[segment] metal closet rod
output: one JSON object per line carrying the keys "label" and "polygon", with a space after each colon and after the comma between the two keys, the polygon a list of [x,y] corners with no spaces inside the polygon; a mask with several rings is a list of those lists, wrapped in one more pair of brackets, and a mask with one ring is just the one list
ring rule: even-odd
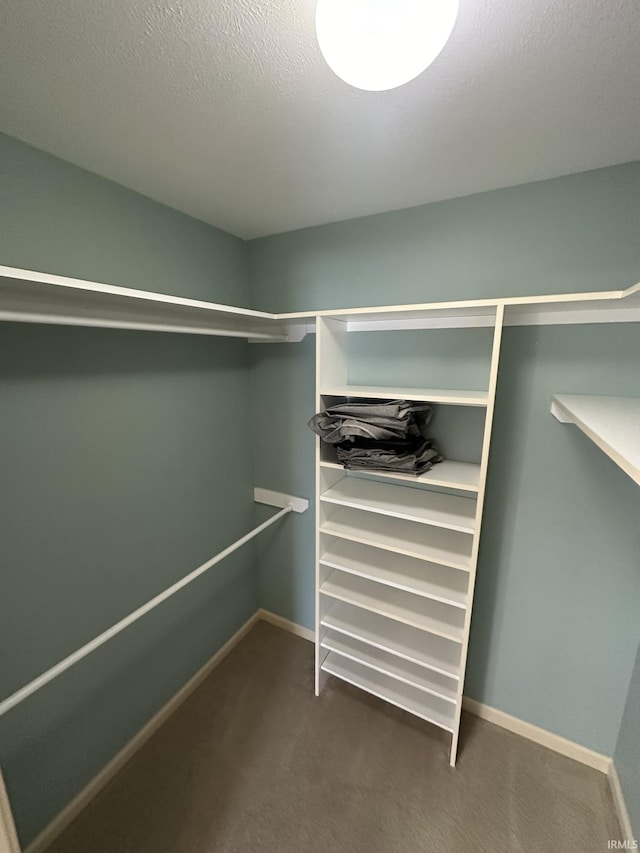
{"label": "metal closet rod", "polygon": [[294,510],[294,506],[290,503],[280,511],[247,534],[137,609],[35,679],[11,695],[0,703],[0,717],[112,638],[183,588],[280,519]]}

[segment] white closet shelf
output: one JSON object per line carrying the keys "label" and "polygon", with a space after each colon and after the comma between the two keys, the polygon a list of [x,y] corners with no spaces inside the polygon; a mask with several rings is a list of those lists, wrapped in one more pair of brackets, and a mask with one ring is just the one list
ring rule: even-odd
{"label": "white closet shelf", "polygon": [[320,561],[321,565],[373,581],[377,583],[447,604],[465,610],[467,605],[468,574],[400,555],[392,555],[387,552],[354,542],[333,539],[321,554]]}
{"label": "white closet shelf", "polygon": [[337,600],[328,612],[321,617],[320,625],[331,631],[360,641],[375,648],[447,676],[455,680],[459,680],[460,647],[458,643],[435,636],[430,637],[429,643],[425,643],[425,636],[422,631]]}
{"label": "white closet shelf", "polygon": [[324,502],[432,526],[445,528],[465,533],[472,534],[475,528],[476,503],[474,499],[381,482],[350,477],[344,477],[321,494],[320,499]]}
{"label": "white closet shelf", "polygon": [[552,399],[551,410],[555,417],[563,423],[573,423],[638,484],[640,484],[640,398],[598,396],[556,395]]}
{"label": "white closet shelf", "polygon": [[351,541],[380,548],[394,553],[447,566],[464,571],[469,571],[472,551],[472,538],[467,534],[436,527],[432,528],[385,516],[378,516],[345,507],[338,512],[332,513],[320,524],[320,532]]}
{"label": "white closet shelf", "polygon": [[51,324],[143,330],[237,337],[268,341],[288,341],[288,324],[272,314],[237,307],[54,275],[0,266],[0,320]]}
{"label": "white closet shelf", "polygon": [[[634,321],[640,319],[640,284],[623,290],[459,301],[274,314],[203,301],[4,266],[0,266],[0,320],[11,321],[244,337],[268,341],[300,340],[309,331],[313,331],[316,318],[329,317],[344,322],[346,330],[492,326],[499,306],[505,306],[505,324],[538,324]],[[451,402],[446,399],[432,398],[434,402]],[[460,405],[485,405],[476,401]]]}
{"label": "white closet shelf", "polygon": [[464,612],[444,604],[426,601],[410,594],[393,588],[381,593],[379,584],[335,570],[320,586],[320,594],[370,611],[377,614],[452,641],[461,643],[463,638]]}
{"label": "white closet shelf", "polygon": [[[369,470],[359,470],[352,473],[359,475],[365,475],[386,480],[396,480],[400,482],[422,484],[455,489],[477,493],[479,489],[480,469],[480,464],[449,460],[445,460],[435,465],[428,471],[418,476],[393,472]],[[344,467],[337,462],[321,461],[319,465],[323,468],[345,471]]]}
{"label": "white closet shelf", "polygon": [[624,322],[640,321],[640,283],[621,290],[569,293],[441,302],[326,310],[311,312],[295,312],[279,315],[280,319],[311,322],[317,319],[332,319],[343,323],[347,332],[412,329],[482,327],[494,326],[497,309],[504,307],[504,325],[543,325]]}
{"label": "white closet shelf", "polygon": [[457,696],[457,681],[418,666],[396,656],[364,644],[357,640],[338,634],[329,634],[321,641],[321,647],[340,656],[348,659],[423,691],[455,704]]}
{"label": "white closet shelf", "polygon": [[349,385],[327,386],[319,388],[319,395],[340,397],[359,398],[400,399],[414,401],[419,401],[464,406],[483,407],[487,405],[488,397],[486,391],[475,391],[435,389],[408,387],[396,387]]}
{"label": "white closet shelf", "polygon": [[452,733],[455,719],[455,706],[434,696],[430,696],[422,691],[338,655],[330,651],[322,665],[322,670],[365,691]]}

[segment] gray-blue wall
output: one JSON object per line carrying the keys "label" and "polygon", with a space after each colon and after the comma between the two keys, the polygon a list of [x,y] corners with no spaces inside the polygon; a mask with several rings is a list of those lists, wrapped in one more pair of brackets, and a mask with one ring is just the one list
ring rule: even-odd
{"label": "gray-blue wall", "polygon": [[[640,395],[640,331],[637,324],[510,328],[505,331],[466,689],[469,696],[606,754],[613,755],[639,639],[640,577],[640,489],[581,433],[556,421],[548,412],[552,393]],[[250,277],[253,306],[283,311],[509,295],[624,288],[640,278],[640,162],[392,213],[289,233],[250,242]],[[313,337],[296,347],[279,345],[253,352],[252,404],[274,431],[257,437],[256,477],[281,490],[313,495],[313,436],[304,424],[314,409]],[[272,548],[261,554],[261,605],[310,627],[313,623],[313,518],[275,534]],[[384,357],[360,343],[354,344],[358,376],[374,379],[394,356],[394,345],[385,339]],[[406,372],[420,370],[420,360],[433,369],[436,337],[415,336],[415,364],[409,360],[403,343],[396,384],[404,385]],[[460,364],[476,345],[460,343]]]}
{"label": "gray-blue wall", "polygon": [[623,165],[389,213],[295,231],[249,242],[252,307],[265,310],[294,311],[484,297],[615,289],[636,283],[640,277],[640,161]]}
{"label": "gray-blue wall", "polygon": [[[242,415],[249,389],[248,345],[240,341],[194,336],[4,323],[0,327],[0,696],[8,695],[230,543],[253,524],[252,482],[248,428]],[[250,547],[231,558],[0,720],[0,760],[22,842],[27,844],[259,606],[254,550]],[[0,136],[0,260],[3,264],[242,305],[248,301],[246,246],[239,240],[9,138]]]}

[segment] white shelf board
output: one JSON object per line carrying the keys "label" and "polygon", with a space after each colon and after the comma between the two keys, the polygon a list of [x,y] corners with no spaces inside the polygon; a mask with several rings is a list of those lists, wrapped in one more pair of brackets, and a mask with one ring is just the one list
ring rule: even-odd
{"label": "white shelf board", "polygon": [[330,651],[322,665],[322,670],[363,690],[452,733],[455,719],[455,706],[436,697],[427,694],[408,685],[338,655]]}
{"label": "white shelf board", "polygon": [[321,553],[320,561],[321,565],[358,576],[397,589],[463,609],[467,607],[468,574],[434,564],[395,554],[350,541],[333,539]]}
{"label": "white shelf board", "polygon": [[338,505],[427,525],[445,528],[473,535],[475,527],[476,503],[474,499],[387,483],[349,477],[345,477],[321,494],[320,498],[322,502]]}
{"label": "white shelf board", "polygon": [[486,406],[488,398],[486,391],[473,391],[404,387],[345,385],[333,386],[328,385],[319,387],[319,395],[355,398],[368,398],[412,400],[454,405],[479,407]]}
{"label": "white shelf board", "polygon": [[331,631],[356,639],[373,647],[390,653],[416,664],[459,680],[460,645],[455,641],[450,641],[434,635],[426,634],[420,630],[337,600],[328,612],[321,616],[320,624]]}
{"label": "white shelf board", "polygon": [[640,322],[640,301],[637,297],[637,285],[624,291],[592,293],[558,294],[545,297],[525,297],[505,300],[505,325],[561,325],[594,323]]}
{"label": "white shelf board", "polygon": [[[414,483],[454,489],[476,493],[479,489],[480,464],[474,463],[462,462],[451,460],[445,460],[434,465],[432,469],[418,476],[394,472],[360,469],[350,471],[354,476],[362,475],[407,483]],[[326,461],[320,461],[321,467],[330,469],[347,471],[341,463]]]}
{"label": "white shelf board", "polygon": [[362,608],[418,629],[461,643],[463,639],[464,612],[456,608],[435,602],[395,589],[381,590],[381,586],[373,582],[335,570],[320,587],[321,594]]}
{"label": "white shelf board", "polygon": [[329,507],[325,520],[320,523],[320,531],[340,538],[380,548],[389,551],[465,571],[470,571],[473,538],[467,534],[436,527],[432,528],[385,516],[376,516],[346,507],[338,509]]}
{"label": "white shelf board", "polygon": [[277,319],[276,315],[258,311],[165,294],[0,266],[0,320],[65,325],[130,329],[212,335],[245,337],[257,340],[287,341],[287,324]]}
{"label": "white shelf board", "polygon": [[640,486],[640,398],[566,395],[555,395],[552,399],[551,412],[563,423],[573,423],[580,429],[631,478]]}
{"label": "white shelf board", "polygon": [[411,663],[401,658],[340,634],[328,634],[321,643],[322,648],[372,669],[383,674],[454,704],[457,702],[457,682],[445,676]]}
{"label": "white shelf board", "polygon": [[640,296],[637,284],[624,290],[523,297],[470,300],[275,314],[141,290],[9,267],[0,266],[0,319],[10,321],[136,329],[211,335],[245,336],[257,340],[299,340],[308,331],[313,331],[313,324],[317,317],[330,317],[343,322],[349,330],[483,326],[492,326],[498,306],[505,305],[505,324],[527,324],[636,321],[640,319]]}
{"label": "white shelf board", "polygon": [[[343,323],[348,332],[394,329],[460,328],[479,326],[489,327],[494,325],[497,310],[501,305],[505,308],[504,325],[545,325],[585,323],[632,322],[640,321],[640,288],[636,284],[624,290],[568,293],[441,302],[326,310],[314,312],[296,312],[278,315],[280,319],[312,322],[317,318],[331,318]],[[310,324],[307,331],[314,331]]]}

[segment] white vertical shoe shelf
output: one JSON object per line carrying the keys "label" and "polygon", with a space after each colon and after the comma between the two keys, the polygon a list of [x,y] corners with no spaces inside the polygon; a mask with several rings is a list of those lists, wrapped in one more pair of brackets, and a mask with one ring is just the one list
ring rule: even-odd
{"label": "white vertical shoe shelf", "polygon": [[336,676],[451,733],[450,764],[455,766],[472,607],[492,426],[504,307],[496,306],[488,386],[485,391],[349,385],[348,378],[348,323],[337,318],[317,317],[317,412],[345,399],[368,398],[416,400],[457,407],[462,418],[471,406],[485,411],[480,461],[474,463],[447,459],[419,477],[404,474],[347,472],[336,462],[333,448],[316,439],[316,696],[320,694],[329,675]]}

